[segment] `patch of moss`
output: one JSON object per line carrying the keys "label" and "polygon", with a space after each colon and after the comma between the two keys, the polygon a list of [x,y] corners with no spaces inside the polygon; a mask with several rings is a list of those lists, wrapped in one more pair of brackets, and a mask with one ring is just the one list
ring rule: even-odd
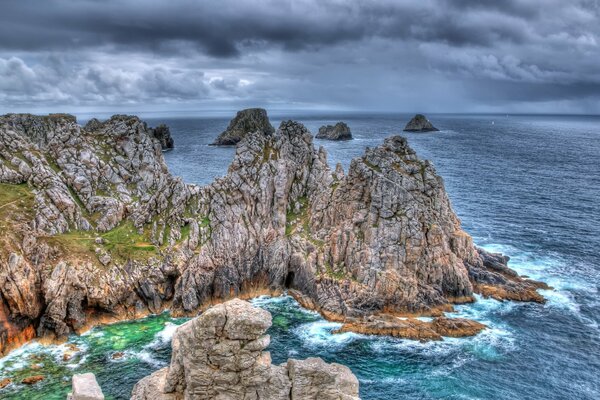
{"label": "patch of moss", "polygon": [[377,172],[381,173],[382,171],[380,167],[371,163],[365,159],[362,161],[371,169]]}
{"label": "patch of moss", "polygon": [[31,189],[26,183],[20,184],[8,184],[0,183],[0,231],[5,235],[12,232],[15,225],[21,223],[27,222],[33,218],[34,212],[35,197]]}

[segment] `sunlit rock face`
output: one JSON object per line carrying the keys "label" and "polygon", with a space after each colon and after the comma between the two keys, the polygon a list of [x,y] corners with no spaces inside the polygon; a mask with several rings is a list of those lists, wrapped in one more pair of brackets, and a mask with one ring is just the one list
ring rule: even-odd
{"label": "sunlit rock face", "polygon": [[269,353],[264,351],[271,340],[265,332],[272,325],[270,312],[252,306],[245,301],[234,299],[209,309],[200,316],[179,327],[172,338],[173,353],[170,366],[156,372],[138,382],[132,391],[132,400],[203,399],[214,399],[225,398],[233,400],[262,399],[278,400],[291,399],[302,399],[347,400],[358,399],[358,380],[347,367],[334,363],[328,364],[319,358],[311,358],[304,360],[290,360],[280,365],[272,365]]}

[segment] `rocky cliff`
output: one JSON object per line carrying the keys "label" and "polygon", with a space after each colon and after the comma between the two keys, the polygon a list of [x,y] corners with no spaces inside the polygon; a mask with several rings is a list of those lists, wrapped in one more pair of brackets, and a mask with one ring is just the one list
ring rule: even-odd
{"label": "rocky cliff", "polygon": [[71,115],[8,115],[0,118],[0,291],[0,349],[5,350],[35,336],[64,336],[96,322],[118,318],[132,318],[169,307],[177,314],[191,314],[213,302],[235,297],[278,292],[288,288],[306,306],[317,310],[329,319],[346,320],[386,314],[439,314],[457,302],[473,301],[474,291],[500,299],[544,301],[536,291],[538,283],[521,278],[506,266],[507,259],[476,249],[453,212],[442,181],[429,162],[420,160],[402,137],[391,137],[352,162],[346,175],[340,166],[331,171],[323,148],[316,150],[305,126],[291,121],[283,122],[275,134],[258,131],[247,134],[238,145],[227,175],[204,187],[190,186],[168,173],[159,142],[144,122],[133,116],[115,116],[104,122],[95,121],[81,128]]}
{"label": "rocky cliff", "polygon": [[348,140],[352,139],[352,135],[350,129],[347,124],[343,122],[339,122],[334,125],[321,126],[316,136],[314,136],[318,139],[334,140],[338,141],[343,140]]}
{"label": "rocky cliff", "polygon": [[271,315],[267,311],[253,307],[245,301],[235,299],[209,309],[200,316],[179,327],[173,336],[172,343],[173,352],[170,366],[155,372],[137,383],[133,390],[132,400],[207,399],[227,398],[233,400],[261,399],[278,400],[293,399],[358,400],[358,380],[347,367],[337,364],[328,364],[319,358],[311,358],[304,360],[290,360],[280,365],[272,365],[269,353],[264,351],[271,340],[265,333],[271,325]]}
{"label": "rocky cliff", "polygon": [[438,131],[438,129],[432,125],[430,121],[422,114],[416,114],[407,124],[404,129],[404,131],[415,132],[425,132]]}
{"label": "rocky cliff", "polygon": [[252,108],[239,111],[236,115],[230,122],[226,130],[221,133],[211,145],[234,145],[241,141],[248,133],[261,132],[264,134],[271,134],[275,132],[268,118],[266,110],[259,108]]}

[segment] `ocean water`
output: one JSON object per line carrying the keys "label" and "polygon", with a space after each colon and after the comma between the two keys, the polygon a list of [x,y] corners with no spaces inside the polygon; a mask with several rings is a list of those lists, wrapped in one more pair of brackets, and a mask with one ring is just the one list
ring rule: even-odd
{"label": "ocean water", "polygon": [[[600,117],[582,116],[429,115],[430,119],[442,131],[433,133],[402,133],[409,115],[271,115],[271,120],[276,127],[283,118],[301,120],[313,133],[323,124],[343,120],[350,125],[355,139],[347,142],[314,141],[327,149],[331,166],[340,161],[347,171],[351,159],[362,154],[366,146],[375,146],[391,134],[404,134],[420,157],[430,159],[445,181],[451,201],[465,228],[479,246],[511,256],[510,266],[523,274],[545,281],[556,289],[542,292],[549,299],[545,305],[478,299],[477,303],[457,307],[457,314],[486,323],[490,328],[476,337],[424,343],[390,338],[330,333],[339,325],[325,321],[317,314],[304,310],[289,297],[254,299],[255,303],[273,313],[272,341],[269,349],[276,364],[293,357],[317,356],[347,365],[360,378],[362,399],[600,399],[600,206]],[[62,399],[70,386],[70,376],[76,372],[94,371],[108,399],[127,399],[135,381],[168,363],[170,353],[169,340],[176,326],[184,321],[165,314],[95,328],[83,336],[72,336],[66,345],[45,347],[33,342],[0,359],[0,378],[11,377],[16,382],[29,375],[44,374],[47,379],[33,386],[13,384],[0,391],[1,399]],[[168,123],[175,140],[176,149],[164,154],[171,171],[189,183],[206,184],[225,173],[235,149],[207,146],[227,125],[229,116],[217,118],[147,118],[150,124]],[[70,360],[62,360],[70,344],[79,349]],[[117,352],[123,352],[122,358],[112,359]]]}

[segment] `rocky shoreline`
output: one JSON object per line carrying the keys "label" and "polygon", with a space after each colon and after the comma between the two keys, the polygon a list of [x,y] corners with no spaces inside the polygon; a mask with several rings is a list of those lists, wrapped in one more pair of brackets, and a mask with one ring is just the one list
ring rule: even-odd
{"label": "rocky shoreline", "polygon": [[328,319],[348,320],[348,326],[382,315],[439,315],[456,303],[473,301],[473,292],[494,298],[524,301],[545,301],[535,290],[545,285],[520,277],[506,266],[508,259],[477,249],[452,210],[441,180],[429,162],[420,160],[402,137],[391,137],[352,162],[347,174],[340,167],[330,170],[324,149],[315,149],[310,133],[298,122],[284,121],[275,133],[251,132],[241,139],[227,175],[204,187],[186,184],[170,174],[162,156],[162,144],[144,122],[133,116],[117,116],[80,127],[71,115],[40,116],[13,114],[0,117],[0,225],[6,233],[0,240],[0,352],[4,352],[34,337],[62,337],[106,318],[126,319],[171,308],[175,314],[190,315],[211,304],[237,297],[292,289]]}

